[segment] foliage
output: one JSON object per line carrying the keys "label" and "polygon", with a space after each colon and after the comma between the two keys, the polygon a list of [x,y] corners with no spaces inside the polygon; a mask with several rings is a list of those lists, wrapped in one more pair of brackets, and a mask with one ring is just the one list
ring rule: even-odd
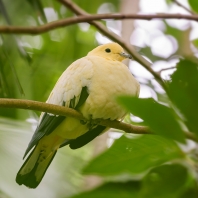
{"label": "foliage", "polygon": [[181,60],[177,66],[177,70],[172,76],[172,81],[169,86],[169,92],[171,100],[173,101],[175,105],[179,108],[181,112],[184,116],[186,124],[187,124],[189,129],[197,134],[198,134],[198,125],[197,121],[198,111],[197,113],[198,107],[198,103],[197,105],[198,97],[198,93],[195,91],[198,87],[198,67],[197,62],[195,62],[187,60]]}
{"label": "foliage", "polygon": [[198,13],[198,2],[195,0],[188,0],[189,3],[193,11],[196,11],[194,12]]}
{"label": "foliage", "polygon": [[[145,41],[139,52],[154,62],[152,67],[155,71],[159,71],[156,66],[159,62],[168,63],[176,59],[177,63],[171,77],[165,78],[167,87],[166,93],[156,84],[156,80],[152,77],[148,78],[140,76],[136,76],[142,85],[152,92],[152,98],[134,98],[127,96],[121,96],[117,99],[119,104],[129,111],[126,122],[149,126],[154,135],[139,135],[125,134],[116,140],[112,139],[113,143],[110,147],[102,153],[90,159],[95,153],[95,145],[91,144],[74,151],[68,148],[62,148],[43,181],[37,190],[31,191],[14,183],[15,175],[22,162],[23,153],[32,134],[37,115],[31,112],[14,109],[0,109],[0,156],[0,197],[69,197],[78,198],[105,197],[114,198],[121,197],[126,198],[130,197],[139,198],[173,198],[198,197],[197,172],[197,143],[186,139],[185,132],[189,131],[198,136],[198,104],[198,64],[196,56],[198,43],[198,37],[189,40],[193,25],[189,23],[185,28],[179,28],[173,25],[166,20],[161,20],[161,27],[157,29],[152,39]],[[61,73],[75,60],[85,55],[102,41],[97,38],[98,30],[86,23],[81,23],[35,36],[29,35],[1,35],[0,40],[0,98],[19,98],[23,97],[34,100],[45,101]],[[0,0],[0,25],[37,26],[56,20],[74,16],[74,14],[57,1],[47,0],[35,0],[22,1]],[[73,0],[76,4],[89,13],[106,12],[119,12],[124,1],[112,0],[98,0],[93,3],[89,1]],[[161,56],[153,52],[152,41],[159,36],[164,36],[174,43],[175,50],[167,56]],[[96,175],[102,178],[103,183],[88,191],[83,191],[87,175]],[[198,13],[197,0],[187,0],[192,11]],[[110,30],[115,29],[117,21],[102,21]],[[174,5],[174,1],[164,0],[168,9]],[[142,121],[134,122],[134,118],[140,117]],[[28,124],[26,119],[34,121],[32,125]],[[168,71],[159,72],[161,77]],[[150,37],[149,32],[153,28],[152,24],[150,30],[146,32]],[[157,22],[152,20],[145,23]],[[136,23],[135,28],[139,28]]]}
{"label": "foliage", "polygon": [[182,152],[179,148],[174,141],[157,136],[147,135],[148,136],[135,137],[137,138],[131,137],[126,137],[124,136],[117,140],[115,142],[110,149],[96,158],[91,161],[88,166],[84,169],[84,173],[88,174],[111,175],[117,175],[126,173],[135,175],[138,174],[143,173],[152,167],[158,166],[168,161],[171,161],[175,159],[182,159],[184,156]]}
{"label": "foliage", "polygon": [[136,197],[138,196],[138,192],[140,188],[140,182],[133,181],[130,181],[126,182],[110,182],[103,185],[89,192],[85,192],[72,198],[89,198],[96,197],[94,198],[108,197],[112,197],[117,198],[121,197],[125,198],[129,198],[132,196]]}
{"label": "foliage", "polygon": [[[140,198],[144,197],[161,198],[170,198],[181,197],[185,191],[186,194],[186,188],[187,190],[191,184],[192,186],[192,179],[185,167],[178,164],[174,164],[170,165],[164,165],[156,167],[149,171],[147,175],[143,177],[141,181],[114,182],[110,182],[103,185],[97,188],[92,191],[86,192],[79,195],[72,197],[75,198],[83,198],[96,197],[98,198],[103,196],[114,197],[122,197],[126,198],[131,197]],[[197,195],[196,193],[191,197],[195,197]]]}
{"label": "foliage", "polygon": [[[184,143],[184,135],[180,126],[176,119],[176,117],[172,109],[158,103],[153,99],[149,98],[143,99],[129,97],[125,96],[127,97],[120,97],[118,101],[126,108],[136,116],[137,116],[143,119],[146,125],[150,127],[152,131],[156,134],[164,136],[168,138],[172,138],[173,139]],[[155,113],[153,115],[153,113],[154,108],[155,109]],[[172,131],[176,131],[173,134]]]}

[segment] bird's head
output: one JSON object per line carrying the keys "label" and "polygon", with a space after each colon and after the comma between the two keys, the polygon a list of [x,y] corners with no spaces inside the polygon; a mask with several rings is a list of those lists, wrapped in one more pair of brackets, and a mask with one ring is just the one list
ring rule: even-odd
{"label": "bird's head", "polygon": [[109,60],[120,61],[125,60],[123,59],[130,58],[131,60],[132,56],[124,52],[123,48],[118,44],[116,43],[110,43],[102,45],[101,45],[97,47],[88,53],[88,56],[99,56]]}

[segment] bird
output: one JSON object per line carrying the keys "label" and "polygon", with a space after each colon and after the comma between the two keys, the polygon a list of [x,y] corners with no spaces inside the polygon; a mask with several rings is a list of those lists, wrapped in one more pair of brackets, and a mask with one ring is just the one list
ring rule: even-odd
{"label": "bird", "polygon": [[93,120],[107,119],[112,120],[122,120],[127,113],[125,109],[116,102],[116,97],[120,95],[127,95],[135,97],[139,97],[140,87],[139,83],[134,77],[127,66],[122,61],[127,58],[131,59],[132,56],[124,52],[124,49],[118,44],[113,42],[101,45],[100,45],[88,53],[87,56],[81,58],[73,62],[63,73],[58,80],[50,94],[46,102],[47,103],[73,108],[82,114],[87,121],[74,118],[50,114],[51,113],[42,112],[36,129],[29,143],[24,155],[24,158],[30,153],[17,174],[16,181],[19,185],[24,185],[30,188],[36,188],[41,181],[58,150],[60,148],[67,145],[72,149],[76,149],[81,147],[88,143],[101,134],[108,130],[108,127],[103,126]]}

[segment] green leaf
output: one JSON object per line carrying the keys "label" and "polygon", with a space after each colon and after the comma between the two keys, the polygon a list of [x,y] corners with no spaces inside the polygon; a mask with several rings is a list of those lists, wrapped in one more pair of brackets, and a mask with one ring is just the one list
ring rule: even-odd
{"label": "green leaf", "polygon": [[169,4],[173,3],[173,1],[171,0],[166,0],[166,3]]}
{"label": "green leaf", "polygon": [[114,198],[129,198],[134,197],[134,198],[138,196],[138,192],[140,187],[140,182],[134,181],[128,181],[130,182],[122,183],[114,183],[116,182],[107,183],[91,191],[85,192],[78,195],[71,197],[74,198],[103,198],[101,197],[107,198],[105,197]]}
{"label": "green leaf", "polygon": [[123,96],[118,98],[118,102],[124,107],[128,110],[134,115],[139,117],[144,120],[144,121],[150,128],[155,134],[161,135],[168,138],[172,138],[173,139],[181,142],[185,142],[185,139],[184,134],[178,122],[177,121],[172,109],[166,106],[160,104],[151,98],[142,99],[130,97],[128,96]]}
{"label": "green leaf", "polygon": [[169,96],[170,98],[179,109],[185,118],[187,126],[188,126],[189,130],[198,134],[198,120],[197,122],[198,114],[198,91],[197,93],[198,87],[198,67],[197,63],[195,63],[189,60],[182,60],[177,64],[177,69],[172,76],[172,81],[169,86]]}
{"label": "green leaf", "polygon": [[112,3],[113,7],[115,10],[112,11],[115,12],[119,10],[120,1],[118,0],[107,0],[109,1],[103,0],[98,0],[93,2],[95,3],[90,3],[90,1],[88,0],[75,0],[74,2],[80,7],[85,10],[89,13],[97,13],[99,7],[103,4]]}
{"label": "green leaf", "polygon": [[179,197],[182,198],[188,198],[186,197],[193,198],[197,198],[198,196],[198,187],[195,181],[193,181],[193,184],[182,194],[183,195]]}
{"label": "green leaf", "polygon": [[197,49],[198,47],[198,39],[194,39],[193,41],[192,39],[192,42]]}
{"label": "green leaf", "polygon": [[[9,38],[14,42],[20,54],[21,56],[22,54],[22,57],[26,59],[28,62],[29,63],[31,62],[31,58],[24,48],[20,43],[21,43],[20,39],[16,35],[12,34]],[[6,22],[9,26],[12,25],[12,21],[7,11],[7,8],[5,6],[3,1],[1,0],[0,1],[0,14],[2,15]],[[5,44],[5,39],[4,42]]]}
{"label": "green leaf", "polygon": [[160,165],[166,162],[174,159],[183,158],[184,156],[182,152],[175,142],[169,139],[166,139],[160,136],[152,135],[144,135],[138,138],[132,139],[123,136],[115,142],[108,150],[92,160],[84,170],[84,174],[91,173],[95,173],[101,175],[113,175],[117,174],[126,173],[138,174],[143,172],[147,170],[152,167]]}
{"label": "green leaf", "polygon": [[196,0],[188,0],[189,3],[191,8],[193,8],[191,9],[197,13],[198,13],[198,1]]}
{"label": "green leaf", "polygon": [[47,22],[47,21],[44,11],[43,6],[40,0],[34,1],[36,0],[28,0],[28,1],[39,16],[43,19],[46,24]]}
{"label": "green leaf", "polygon": [[181,193],[185,191],[185,188],[188,181],[188,173],[186,168],[185,167],[178,164],[174,164],[170,165],[163,165],[159,167],[153,169],[143,178],[142,183],[142,187],[140,197],[151,198],[177,198]]}

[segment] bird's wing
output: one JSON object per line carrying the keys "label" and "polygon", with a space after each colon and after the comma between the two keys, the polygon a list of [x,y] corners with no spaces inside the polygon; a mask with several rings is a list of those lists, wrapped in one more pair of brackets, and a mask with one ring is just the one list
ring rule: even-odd
{"label": "bird's wing", "polygon": [[[88,60],[85,58],[83,58],[76,61],[71,65],[67,68],[67,69],[61,76],[57,82],[49,97],[47,101],[47,103],[59,105],[77,109],[84,103],[89,95],[88,90],[89,85],[90,85],[93,72],[92,71],[92,63]],[[63,116],[59,116],[51,114],[46,113],[42,113],[41,117],[40,118],[39,124],[29,144],[24,155],[24,158],[28,153],[39,141],[43,136],[48,135],[54,131],[54,129],[66,118]]]}
{"label": "bird's wing", "polygon": [[69,145],[71,149],[77,149],[82,147],[87,144],[98,136],[102,133],[107,130],[107,127],[105,126],[99,125],[94,128],[90,130],[84,134],[76,138],[77,139],[65,140],[60,146],[60,148],[65,147],[63,146]]}

